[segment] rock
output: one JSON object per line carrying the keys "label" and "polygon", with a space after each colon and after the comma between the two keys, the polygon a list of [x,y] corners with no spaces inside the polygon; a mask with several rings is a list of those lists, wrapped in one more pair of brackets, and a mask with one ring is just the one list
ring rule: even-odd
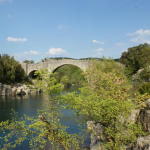
{"label": "rock", "polygon": [[[33,94],[37,93],[37,91],[35,87],[33,88],[36,90],[32,90],[28,87],[26,86],[28,85],[20,84],[19,83],[15,85],[14,86],[12,89],[10,85],[4,85],[0,83],[0,95],[24,95]],[[42,90],[40,90],[39,93],[42,93]]]}
{"label": "rock", "polygon": [[[139,69],[136,74],[135,73],[132,77],[132,84],[135,85],[136,81],[142,80],[144,82],[150,82],[150,78],[148,79],[141,79],[140,74],[144,69]],[[148,66],[147,68],[149,71],[150,67],[150,66]]]}
{"label": "rock", "polygon": [[150,135],[149,135],[145,137],[141,137],[138,139],[136,144],[134,148],[133,146],[133,150],[150,150]]}
{"label": "rock", "polygon": [[10,85],[5,85],[0,83],[0,95],[4,95],[2,96],[7,95],[11,95],[12,94],[12,90]]}
{"label": "rock", "polygon": [[136,122],[138,118],[139,112],[140,114],[140,109],[135,109],[137,110],[131,110],[130,117],[129,115],[128,121],[132,121],[129,123],[133,124],[136,123]]}
{"label": "rock", "polygon": [[94,127],[96,122],[94,121],[87,121],[86,125],[87,123],[87,128],[90,133],[93,131],[93,127]]}
{"label": "rock", "polygon": [[142,110],[141,109],[139,116],[138,117],[138,121],[141,122],[141,123],[145,130],[150,132],[150,110],[144,110],[146,109]]}
{"label": "rock", "polygon": [[150,99],[149,99],[144,102],[146,106],[150,108]]}
{"label": "rock", "polygon": [[101,150],[100,143],[104,141],[105,139],[103,132],[104,134],[104,127],[99,123],[94,122],[96,121],[87,121],[87,128],[88,130],[91,134],[91,139],[90,150]]}

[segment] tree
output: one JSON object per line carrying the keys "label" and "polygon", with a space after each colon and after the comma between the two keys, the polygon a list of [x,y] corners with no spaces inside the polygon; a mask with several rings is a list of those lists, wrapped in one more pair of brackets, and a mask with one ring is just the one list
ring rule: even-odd
{"label": "tree", "polygon": [[2,83],[3,75],[3,62],[1,58],[1,53],[0,56],[0,83]]}
{"label": "tree", "polygon": [[3,54],[0,58],[0,82],[4,84],[9,84],[13,83],[17,81],[17,82],[21,82],[26,76],[26,75],[23,68],[22,67],[19,63],[19,62],[14,59],[15,58],[10,56],[7,54]]}
{"label": "tree", "polygon": [[[39,149],[54,148],[61,149],[62,147],[66,150],[69,150],[75,148],[79,148],[79,144],[84,142],[82,136],[80,137],[75,134],[69,134],[65,131],[67,127],[63,126],[59,121],[60,116],[61,116],[59,112],[61,107],[58,107],[60,102],[60,94],[62,87],[61,83],[57,84],[56,83],[56,79],[52,77],[53,73],[51,73],[47,70],[43,70],[41,69],[37,71],[36,70],[35,75],[39,74],[40,79],[36,81],[34,86],[36,86],[38,90],[42,89],[48,98],[43,105],[43,109],[39,110],[38,111],[38,119],[30,117],[25,116],[24,114],[24,119],[22,118],[18,118],[16,113],[17,112],[13,111],[13,116],[9,124],[9,120],[0,123],[0,130],[4,132],[9,130],[10,132],[4,137],[0,139],[4,139],[4,142],[6,142],[3,146],[2,150],[6,150],[7,149],[16,147],[16,144],[21,144],[21,142],[27,139],[31,140],[30,141],[30,147],[33,149]],[[12,142],[11,140],[12,136],[16,138],[16,140]],[[28,126],[26,121],[28,121]],[[80,139],[80,143],[79,141],[78,139]],[[50,144],[51,146],[48,145]]]}
{"label": "tree", "polygon": [[3,83],[8,83],[6,84],[14,82],[15,80],[15,71],[17,63],[14,58],[15,57],[10,57],[9,55],[5,54],[3,54],[1,58],[1,63],[3,71],[2,82]]}
{"label": "tree", "polygon": [[26,74],[24,70],[21,65],[22,64],[17,63],[15,71],[15,80],[16,82],[20,82],[24,80],[26,76]]}
{"label": "tree", "polygon": [[[76,93],[69,93],[66,95],[64,95],[62,100],[67,104],[67,108],[70,108],[76,112],[77,116],[84,116],[82,121],[79,123],[84,123],[90,120],[95,121],[95,123],[100,123],[104,127],[104,131],[103,135],[104,139],[100,145],[111,150],[120,150],[126,145],[131,142],[135,142],[138,137],[145,134],[141,127],[140,123],[130,123],[129,116],[132,109],[143,107],[140,104],[146,99],[150,96],[142,95],[142,96],[138,93],[136,93],[134,98],[130,97],[130,90],[132,87],[132,85],[128,83],[125,75],[124,74],[124,67],[120,66],[112,59],[107,60],[103,57],[102,61],[94,61],[91,67],[85,72],[85,77],[88,78],[89,84],[81,89],[81,94],[77,95]],[[101,133],[99,136],[102,137]]]}
{"label": "tree", "polygon": [[126,65],[126,69],[127,75],[131,76],[131,75],[135,74],[138,70],[144,67],[148,64],[150,64],[150,44],[149,46],[146,42],[145,44],[141,44],[137,46],[129,48],[127,52],[123,52],[120,59],[119,58],[119,62]]}
{"label": "tree", "polygon": [[34,63],[34,60],[24,60],[23,63],[27,63],[30,64]]}

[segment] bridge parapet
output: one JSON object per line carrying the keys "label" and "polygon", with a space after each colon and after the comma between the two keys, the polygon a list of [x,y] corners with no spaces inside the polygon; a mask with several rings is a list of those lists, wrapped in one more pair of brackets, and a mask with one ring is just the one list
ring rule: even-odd
{"label": "bridge parapet", "polygon": [[[55,60],[46,58],[46,60],[44,59],[38,63],[29,64],[25,63],[21,63],[21,64],[27,75],[28,76],[30,77],[31,76],[31,72],[38,70],[41,68],[44,69],[48,69],[50,71],[54,70],[52,71],[54,72],[60,67],[66,65],[74,65],[80,68],[85,72],[89,67],[92,63],[92,61],[90,60],[77,60],[67,59]],[[118,63],[118,66],[122,66],[122,64]]]}

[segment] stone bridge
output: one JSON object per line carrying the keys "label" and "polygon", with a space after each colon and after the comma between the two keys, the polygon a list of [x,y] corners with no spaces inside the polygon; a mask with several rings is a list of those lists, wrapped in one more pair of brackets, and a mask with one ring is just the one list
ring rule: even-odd
{"label": "stone bridge", "polygon": [[66,65],[74,65],[80,68],[85,72],[88,67],[89,69],[89,67],[91,63],[91,61],[89,60],[80,60],[64,59],[60,60],[50,59],[46,58],[48,59],[44,59],[42,60],[38,63],[29,64],[25,63],[21,63],[22,66],[26,73],[29,78],[32,78],[34,71],[35,71],[41,68],[44,69],[49,69],[47,70],[52,71],[52,69],[54,73],[59,67]]}

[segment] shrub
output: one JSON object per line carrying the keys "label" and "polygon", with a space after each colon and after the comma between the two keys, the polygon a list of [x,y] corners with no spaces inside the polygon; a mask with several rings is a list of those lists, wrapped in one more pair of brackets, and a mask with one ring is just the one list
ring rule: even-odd
{"label": "shrub", "polygon": [[148,82],[143,82],[140,86],[138,90],[140,93],[141,94],[150,93],[150,83]]}
{"label": "shrub", "polygon": [[150,70],[149,70],[145,68],[140,74],[140,77],[143,79],[148,80],[150,77]]}

